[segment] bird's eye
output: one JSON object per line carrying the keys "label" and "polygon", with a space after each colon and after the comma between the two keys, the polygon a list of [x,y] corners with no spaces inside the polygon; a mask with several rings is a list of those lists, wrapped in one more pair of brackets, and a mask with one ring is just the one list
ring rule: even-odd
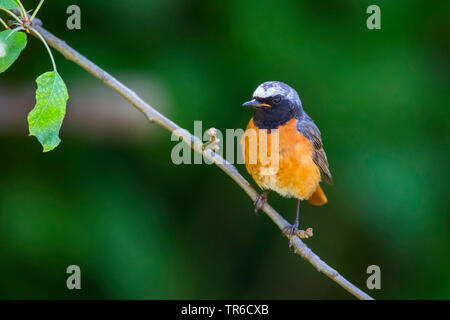
{"label": "bird's eye", "polygon": [[281,97],[280,96],[276,96],[272,99],[273,101],[273,102],[277,104],[281,102]]}

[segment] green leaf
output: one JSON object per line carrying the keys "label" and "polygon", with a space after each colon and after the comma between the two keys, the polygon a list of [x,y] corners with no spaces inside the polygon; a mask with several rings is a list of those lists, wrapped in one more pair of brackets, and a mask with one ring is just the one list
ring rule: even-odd
{"label": "green leaf", "polygon": [[14,8],[18,7],[18,5],[16,1],[12,0],[0,0],[0,7],[2,7],[6,9],[14,9]]}
{"label": "green leaf", "polygon": [[43,151],[46,152],[50,151],[57,147],[61,141],[58,135],[66,112],[66,105],[68,98],[68,94],[66,86],[60,75],[55,71],[42,74],[36,80],[38,87],[36,94],[36,105],[28,115],[28,119],[30,135],[35,136],[39,141],[43,147]]}
{"label": "green leaf", "polygon": [[12,30],[8,30],[0,32],[0,74],[6,70],[12,65],[19,56],[21,52],[25,47],[27,43],[26,37],[25,33]]}

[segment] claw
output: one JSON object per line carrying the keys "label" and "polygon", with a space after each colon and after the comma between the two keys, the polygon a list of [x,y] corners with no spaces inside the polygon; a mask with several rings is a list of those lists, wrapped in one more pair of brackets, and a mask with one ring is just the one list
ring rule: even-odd
{"label": "claw", "polygon": [[287,233],[289,230],[289,249],[291,249],[293,244],[292,241],[292,237],[300,231],[298,229],[299,223],[296,219],[296,222],[293,224],[289,226],[284,229],[283,228],[283,233]]}

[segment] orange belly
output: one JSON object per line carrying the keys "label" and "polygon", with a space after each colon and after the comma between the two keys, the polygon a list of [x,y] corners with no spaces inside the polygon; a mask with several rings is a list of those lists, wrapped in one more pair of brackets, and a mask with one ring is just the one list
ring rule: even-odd
{"label": "orange belly", "polygon": [[[312,155],[313,148],[309,140],[300,133],[297,129],[297,119],[294,118],[278,128],[279,146],[277,151],[276,145],[272,147],[272,135],[276,134],[273,128],[268,134],[267,129],[260,129],[254,125],[253,119],[251,119],[241,140],[246,168],[257,184],[263,189],[273,190],[286,197],[293,197],[301,199],[309,199],[318,187],[321,177],[319,167],[313,162]],[[264,134],[267,134],[267,139],[262,138]]]}

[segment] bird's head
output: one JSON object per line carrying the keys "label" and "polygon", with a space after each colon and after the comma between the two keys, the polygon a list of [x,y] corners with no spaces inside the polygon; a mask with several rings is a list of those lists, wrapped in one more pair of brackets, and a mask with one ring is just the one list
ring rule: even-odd
{"label": "bird's head", "polygon": [[244,103],[243,106],[254,108],[254,121],[257,126],[261,128],[273,128],[288,121],[294,117],[302,114],[302,105],[297,92],[291,87],[284,83],[276,81],[268,81],[259,85],[253,94],[252,100]]}

